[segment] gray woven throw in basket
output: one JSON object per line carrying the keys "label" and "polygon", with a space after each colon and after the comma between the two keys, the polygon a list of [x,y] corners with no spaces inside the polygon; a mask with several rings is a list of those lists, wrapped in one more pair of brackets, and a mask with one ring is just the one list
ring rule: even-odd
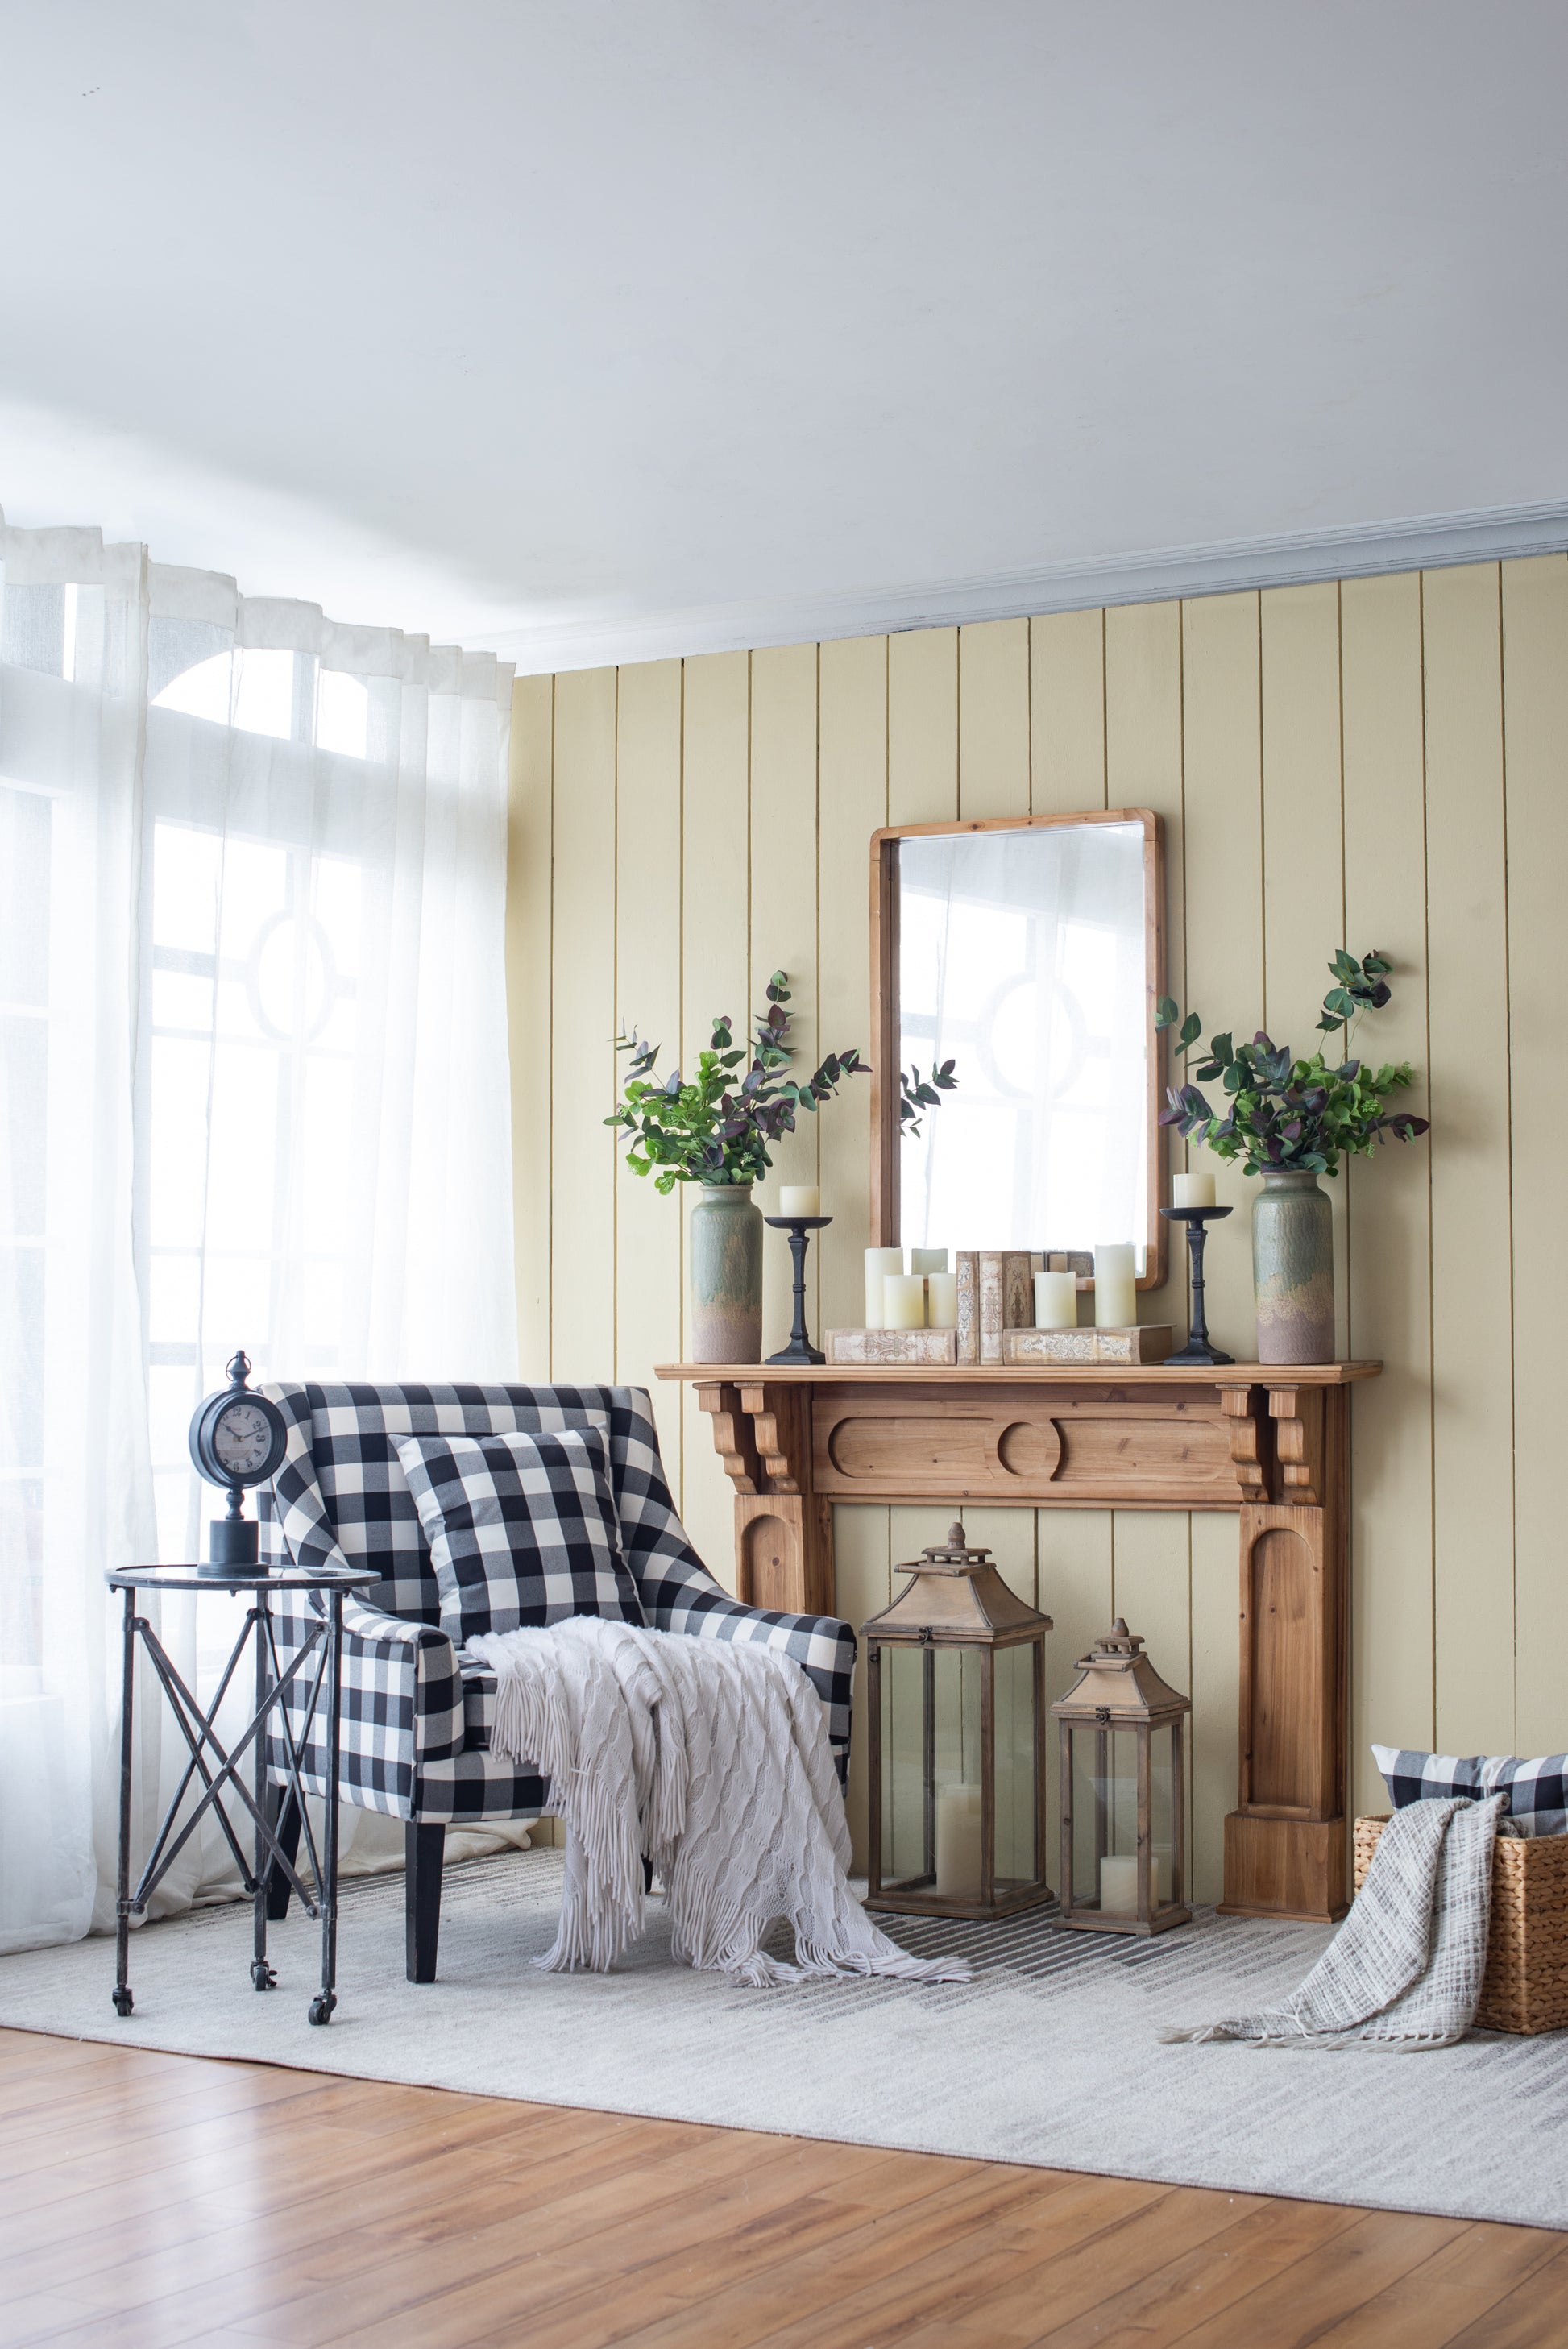
{"label": "gray woven throw in basket", "polygon": [[1492,1796],[1478,1803],[1459,1799],[1422,1801],[1396,1811],[1381,1837],[1367,1878],[1337,1935],[1297,1990],[1286,2001],[1253,2015],[1160,2033],[1166,2042],[1241,2040],[1264,2047],[1418,2052],[1452,2045],[1473,2023],[1486,1966],[1493,1846],[1505,1797]]}

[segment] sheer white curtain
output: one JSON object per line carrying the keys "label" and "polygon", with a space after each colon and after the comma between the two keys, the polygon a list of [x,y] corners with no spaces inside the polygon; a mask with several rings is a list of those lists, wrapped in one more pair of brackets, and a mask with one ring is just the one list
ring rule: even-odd
{"label": "sheer white curtain", "polygon": [[[339,626],[305,605],[242,598],[228,579],[160,566],[86,532],[0,532],[0,1250],[4,1265],[0,1410],[0,1949],[67,1938],[111,1920],[119,1654],[102,1574],[112,1564],[198,1557],[219,1498],[195,1481],[185,1447],[190,1411],[242,1345],[260,1375],[506,1377],[515,1367],[503,967],[505,763],[511,669],[387,630]],[[182,1669],[206,1681],[232,1629],[223,1600],[162,1602],[161,1634]],[[185,1753],[150,1700],[139,1709],[137,1810],[144,1840],[156,1825]],[[232,1881],[221,1837],[193,1837],[160,1900],[176,1907]]]}

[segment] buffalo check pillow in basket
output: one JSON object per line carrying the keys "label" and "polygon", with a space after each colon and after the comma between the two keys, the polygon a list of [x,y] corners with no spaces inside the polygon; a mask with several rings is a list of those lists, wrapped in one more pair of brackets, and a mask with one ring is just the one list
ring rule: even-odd
{"label": "buffalo check pillow in basket", "polygon": [[610,1483],[607,1431],[601,1426],[548,1433],[503,1433],[469,1436],[412,1435],[397,1441],[396,1449],[430,1549],[439,1597],[439,1624],[459,1648],[476,1636],[589,1615],[642,1625],[645,1619],[636,1587],[624,1558],[618,1517]]}
{"label": "buffalo check pillow in basket", "polygon": [[1503,1830],[1528,1837],[1554,1837],[1568,1833],[1568,1754],[1523,1760],[1511,1756],[1451,1756],[1374,1744],[1372,1751],[1394,1806],[1399,1809],[1420,1800],[1460,1796],[1473,1799],[1500,1793],[1508,1796]]}

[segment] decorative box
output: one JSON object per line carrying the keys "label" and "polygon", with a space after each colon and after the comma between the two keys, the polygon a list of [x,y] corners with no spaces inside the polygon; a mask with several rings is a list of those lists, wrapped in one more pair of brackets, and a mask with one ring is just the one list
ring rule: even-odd
{"label": "decorative box", "polygon": [[896,1330],[851,1328],[827,1330],[825,1339],[826,1357],[829,1364],[905,1364],[940,1366],[953,1365],[956,1360],[956,1332],[951,1329],[924,1328]]}
{"label": "decorative box", "polygon": [[1016,1363],[1095,1364],[1153,1364],[1164,1361],[1172,1350],[1173,1332],[1171,1325],[1139,1325],[1117,1329],[1043,1330],[1013,1328],[1003,1333],[1004,1361]]}

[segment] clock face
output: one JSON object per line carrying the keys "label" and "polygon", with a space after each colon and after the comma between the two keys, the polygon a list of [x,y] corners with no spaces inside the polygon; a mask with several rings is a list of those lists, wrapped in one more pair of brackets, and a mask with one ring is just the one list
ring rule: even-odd
{"label": "clock face", "polygon": [[210,1441],[212,1453],[223,1470],[240,1477],[263,1467],[272,1448],[272,1430],[266,1415],[250,1400],[239,1399],[226,1406],[213,1422]]}

